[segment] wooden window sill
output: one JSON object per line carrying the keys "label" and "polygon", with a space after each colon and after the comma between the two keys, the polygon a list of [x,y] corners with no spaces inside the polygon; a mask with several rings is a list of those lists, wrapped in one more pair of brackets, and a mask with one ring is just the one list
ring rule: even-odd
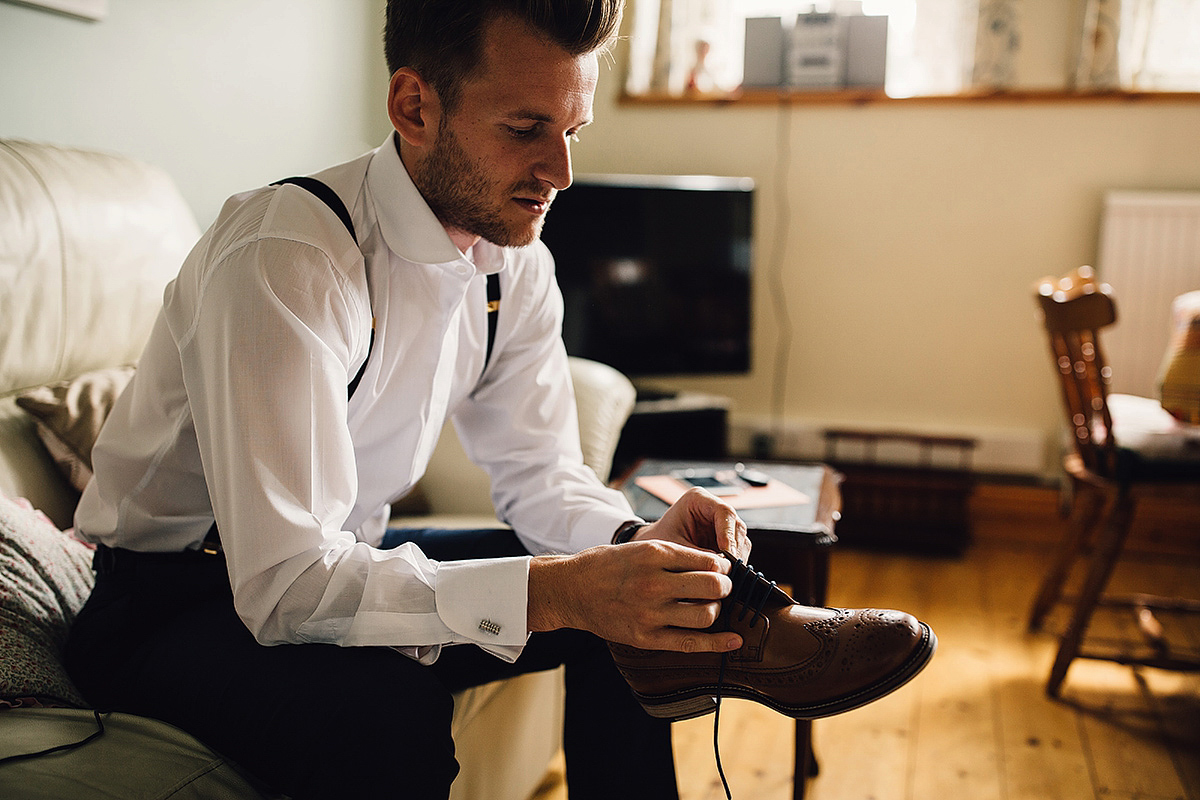
{"label": "wooden window sill", "polygon": [[619,103],[631,106],[676,106],[729,105],[752,106],[776,105],[844,105],[893,104],[946,104],[1007,102],[1012,103],[1067,103],[1090,102],[1143,103],[1182,102],[1200,102],[1200,92],[1164,92],[1113,90],[1099,91],[1082,91],[1027,89],[978,91],[948,95],[922,96],[898,98],[888,96],[882,89],[853,89],[807,90],[785,88],[781,89],[742,89],[727,93],[690,93],[678,95],[660,92],[634,95],[622,93]]}

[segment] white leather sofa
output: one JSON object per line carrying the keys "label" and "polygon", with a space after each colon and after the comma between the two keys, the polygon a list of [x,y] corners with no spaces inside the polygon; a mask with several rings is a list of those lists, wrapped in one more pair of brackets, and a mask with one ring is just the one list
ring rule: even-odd
{"label": "white leather sofa", "polygon": [[[78,741],[97,729],[94,716],[69,685],[41,693],[37,686],[20,685],[28,667],[53,673],[52,680],[67,680],[55,658],[70,621],[90,589],[89,551],[59,530],[70,527],[78,492],[46,447],[53,439],[49,417],[38,422],[16,400],[35,387],[53,388],[70,403],[79,376],[136,362],[161,302],[162,291],[199,234],[194,218],[169,177],[157,168],[120,156],[13,140],[0,140],[0,637],[20,635],[18,623],[32,626],[38,642],[0,640],[0,759]],[[104,717],[106,733],[72,750],[23,761],[0,762],[0,796],[7,798],[259,798],[264,796],[235,767],[185,733],[156,721],[114,713]],[[561,744],[562,671],[550,671],[481,687],[456,696],[454,729],[462,771],[451,796],[457,800],[526,800]],[[494,525],[486,476],[467,461],[453,436],[445,437],[421,486],[421,519],[398,519],[424,525]],[[634,389],[625,377],[604,365],[572,359],[586,461],[606,479],[619,433],[634,403]],[[25,498],[49,518],[18,508],[15,498]],[[51,553],[49,566],[37,561],[41,553]],[[27,661],[12,668],[13,656]]]}

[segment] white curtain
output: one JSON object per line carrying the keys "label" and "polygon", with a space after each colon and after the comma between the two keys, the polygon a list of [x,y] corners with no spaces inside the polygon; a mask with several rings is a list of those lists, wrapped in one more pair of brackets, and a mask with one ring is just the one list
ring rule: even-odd
{"label": "white curtain", "polygon": [[1132,90],[1193,91],[1200,89],[1200,0],[1086,0],[1073,79],[1074,88],[1085,90],[1128,89]]}
{"label": "white curtain", "polygon": [[889,16],[886,91],[892,97],[902,97],[955,94],[971,85],[979,0],[891,0],[891,3],[864,4],[864,8],[876,7]]}
{"label": "white curtain", "polygon": [[680,94],[690,87],[702,91],[729,91],[740,83],[742,47],[742,20],[734,15],[737,0],[636,0],[633,6],[634,19],[630,48],[630,63],[626,84],[627,91],[634,95],[648,92]]}
{"label": "white curtain", "polygon": [[[952,94],[973,86],[999,87],[1011,84],[1016,51],[1019,0],[861,0],[862,12],[889,16],[886,90],[892,96]],[[744,49],[744,20],[748,17],[779,16],[786,31],[799,12],[855,9],[859,4],[836,0],[634,0],[626,91],[634,95],[650,92],[684,94],[698,59],[698,47],[707,51],[700,90],[730,91],[741,83]]]}
{"label": "white curtain", "polygon": [[978,89],[994,89],[1011,88],[1017,85],[1017,59],[1021,45],[1020,24],[1020,5],[1018,0],[980,0],[976,15],[971,86]]}

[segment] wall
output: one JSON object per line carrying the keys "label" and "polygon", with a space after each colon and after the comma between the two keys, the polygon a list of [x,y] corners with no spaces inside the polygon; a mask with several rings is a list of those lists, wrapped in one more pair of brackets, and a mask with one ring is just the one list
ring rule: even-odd
{"label": "wall", "polygon": [[[1059,403],[1029,291],[1032,280],[1094,260],[1102,195],[1106,189],[1200,189],[1200,104],[1076,103],[755,107],[633,107],[619,104],[623,48],[602,73],[595,118],[574,151],[580,172],[708,173],[752,176],[758,183],[754,366],[750,376],[663,381],[670,386],[727,395],[741,440],[753,429],[784,430],[782,450],[812,455],[822,425],[842,424],[982,435],[986,445],[976,461],[985,468],[1037,471],[1053,462]],[[349,158],[381,142],[388,128],[382,102],[386,79],[378,46],[383,0],[111,0],[109,18],[92,24],[0,2],[0,134],[117,150],[161,165],[174,176],[204,226],[232,191]],[[1037,86],[1049,82],[1071,28],[1063,15],[1047,17],[1051,4],[1034,4],[1021,67]]]}
{"label": "wall", "polygon": [[[817,430],[830,424],[976,435],[985,440],[976,460],[983,469],[1038,472],[1056,462],[1059,398],[1029,288],[1038,277],[1066,272],[1095,258],[1103,192],[1110,189],[1200,189],[1200,101],[1162,103],[1078,102],[906,103],[777,107],[620,105],[622,50],[618,49],[615,65],[602,71],[595,120],[575,149],[577,172],[706,173],[754,177],[758,186],[754,366],[748,377],[661,380],[672,388],[718,393],[731,398],[737,442],[758,428],[779,432],[784,453],[820,454]],[[1069,24],[1026,27],[1030,38],[1044,29],[1063,39]],[[1040,57],[1042,83],[1050,47],[1035,40],[1028,48]]]}
{"label": "wall", "polygon": [[203,227],[211,222],[226,197],[238,190],[339,162],[380,144],[389,128],[384,103],[387,77],[379,44],[384,0],[170,0],[111,0],[107,19],[91,22],[0,2],[0,135],[105,149],[137,157],[170,171]]}

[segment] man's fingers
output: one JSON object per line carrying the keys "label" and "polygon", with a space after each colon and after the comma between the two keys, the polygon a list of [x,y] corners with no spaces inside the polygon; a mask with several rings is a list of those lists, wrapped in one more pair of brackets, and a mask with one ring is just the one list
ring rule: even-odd
{"label": "man's fingers", "polygon": [[689,490],[664,516],[664,521],[671,515],[673,524],[681,524],[687,538],[695,544],[705,548],[728,552],[742,560],[748,559],[750,547],[745,525],[731,504],[698,487]]}
{"label": "man's fingers", "polygon": [[718,602],[708,602],[706,603],[695,603],[681,604],[681,615],[687,619],[679,623],[680,627],[692,629],[706,629],[715,623],[719,617],[722,605]]}
{"label": "man's fingers", "polygon": [[[732,565],[718,553],[662,540],[650,539],[637,544],[645,546],[649,552],[655,553],[652,557],[658,559],[657,565],[666,571],[675,573],[698,572],[707,572],[728,573]],[[653,552],[648,548],[654,548]]]}
{"label": "man's fingers", "polygon": [[713,652],[717,653],[735,650],[741,646],[741,638],[735,633],[704,633],[699,631],[666,629],[662,631],[655,637],[657,641],[652,649],[677,651],[687,653]]}
{"label": "man's fingers", "polygon": [[742,560],[746,560],[749,554],[750,546],[745,524],[733,509],[721,509],[716,512],[715,528],[719,549],[730,553]]}
{"label": "man's fingers", "polygon": [[722,599],[728,596],[733,589],[731,579],[723,573],[706,571],[691,571],[672,574],[665,587],[669,600],[713,601]]}

